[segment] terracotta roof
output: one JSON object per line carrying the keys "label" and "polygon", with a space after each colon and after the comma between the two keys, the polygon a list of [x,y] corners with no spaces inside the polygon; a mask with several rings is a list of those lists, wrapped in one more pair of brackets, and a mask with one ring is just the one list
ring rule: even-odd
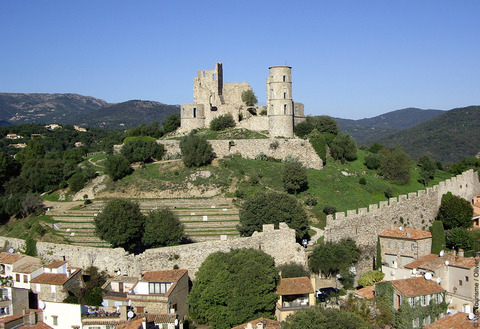
{"label": "terracotta roof", "polygon": [[46,284],[53,285],[63,285],[80,271],[80,269],[76,269],[68,278],[67,274],[59,273],[44,273],[37,277],[31,280],[30,283]]}
{"label": "terracotta roof", "polygon": [[152,271],[146,272],[145,272],[140,280],[140,281],[155,282],[176,282],[182,278],[187,272],[188,274],[188,270],[184,269],[179,269],[177,270]]}
{"label": "terracotta roof", "polygon": [[384,237],[397,238],[415,240],[421,239],[432,238],[432,236],[430,232],[417,229],[409,228],[404,228],[401,230],[397,227],[393,229],[388,229],[382,232],[379,236]]}
{"label": "terracotta roof", "polygon": [[255,328],[256,328],[257,323],[263,322],[264,326],[263,328],[266,329],[280,329],[281,327],[281,323],[277,321],[269,319],[263,318],[258,318],[258,319],[248,322],[232,328],[233,329],[246,329],[248,324],[250,323],[254,329]]}
{"label": "terracotta roof", "polygon": [[279,295],[286,295],[305,294],[314,292],[310,279],[307,277],[297,277],[295,278],[281,278],[280,283],[277,287],[276,293]]}
{"label": "terracotta roof", "polygon": [[54,328],[42,322],[38,322],[36,325],[32,326],[33,325],[28,325],[20,327],[20,328],[24,328],[41,329],[52,329]]}
{"label": "terracotta roof", "polygon": [[366,299],[373,299],[374,297],[375,287],[374,285],[372,286],[368,286],[354,291],[354,294]]}
{"label": "terracotta roof", "polygon": [[[416,268],[429,270],[433,271],[438,269],[444,266],[446,266],[445,262],[448,261],[450,266],[452,266],[469,269],[475,266],[475,258],[471,257],[456,256],[447,254],[441,257],[435,254],[429,254],[418,259],[408,264],[403,267],[411,269]],[[477,259],[480,261],[480,259],[478,257]]]}
{"label": "terracotta roof", "polygon": [[423,268],[423,265],[429,263],[440,256],[437,255],[435,254],[429,254],[427,255],[417,259],[403,267],[411,269],[418,268]]}
{"label": "terracotta roof", "polygon": [[7,264],[11,265],[21,259],[25,257],[24,255],[16,254],[5,252],[0,252],[0,264]]}
{"label": "terracotta roof", "polygon": [[105,298],[110,299],[118,299],[125,300],[127,297],[127,293],[125,292],[108,291],[103,294],[102,295],[105,300]]}
{"label": "terracotta roof", "polygon": [[176,314],[156,313],[138,313],[137,316],[140,317],[144,317],[146,318],[148,322],[153,322],[157,324],[162,323],[174,323],[176,318]]}
{"label": "terracotta roof", "polygon": [[45,266],[45,268],[53,269],[58,268],[67,263],[66,261],[58,260],[57,260],[53,262],[48,265]]}
{"label": "terracotta roof", "polygon": [[468,313],[459,312],[454,315],[448,315],[442,319],[438,320],[431,324],[424,327],[424,329],[470,329],[477,328],[475,322],[468,319]]}
{"label": "terracotta roof", "polygon": [[138,277],[120,276],[116,276],[108,280],[111,282],[118,282],[131,283],[135,283],[139,281]]}
{"label": "terracotta roof", "polygon": [[143,319],[141,318],[135,319],[133,319],[125,323],[116,326],[116,329],[146,329],[144,328],[143,327]]}
{"label": "terracotta roof", "polygon": [[37,264],[27,263],[28,264],[24,264],[16,268],[15,268],[14,272],[26,274],[30,274],[38,269],[42,267],[42,265],[41,264]]}
{"label": "terracotta roof", "polygon": [[395,280],[391,281],[391,282],[396,289],[406,297],[411,297],[443,292],[446,290],[444,289],[435,282],[431,280],[427,281],[424,277],[417,277],[415,278],[403,279],[399,280]]}
{"label": "terracotta roof", "polygon": [[3,324],[13,321],[14,321],[21,318],[25,316],[25,314],[19,313],[21,314],[17,314],[4,317],[0,319],[0,323]]}

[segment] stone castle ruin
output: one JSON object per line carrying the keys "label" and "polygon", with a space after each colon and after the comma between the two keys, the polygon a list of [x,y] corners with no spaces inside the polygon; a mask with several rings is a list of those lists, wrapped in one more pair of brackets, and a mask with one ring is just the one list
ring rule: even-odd
{"label": "stone castle ruin", "polygon": [[237,83],[223,83],[223,72],[222,63],[215,63],[215,70],[200,70],[194,79],[193,92],[194,104],[182,104],[181,109],[181,131],[189,131],[193,129],[199,129],[208,127],[211,121],[218,116],[230,113],[234,119],[237,127],[257,131],[268,131],[271,137],[279,137],[294,138],[294,125],[305,120],[304,105],[293,101],[292,90],[291,66],[273,66],[269,68],[269,75],[266,82],[267,94],[267,106],[247,106],[242,100],[242,93],[252,89],[247,82]]}

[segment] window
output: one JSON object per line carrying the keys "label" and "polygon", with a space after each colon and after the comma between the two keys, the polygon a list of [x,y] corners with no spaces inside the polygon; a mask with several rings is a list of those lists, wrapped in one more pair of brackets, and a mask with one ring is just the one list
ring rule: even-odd
{"label": "window", "polygon": [[27,275],[23,275],[23,281],[24,283],[28,283],[28,276]]}
{"label": "window", "polygon": [[50,288],[52,294],[54,294],[56,291],[56,287],[53,285],[51,285]]}
{"label": "window", "polygon": [[391,241],[388,241],[388,247],[391,248]]}
{"label": "window", "polygon": [[465,276],[465,282],[469,282],[469,277],[467,276]]}
{"label": "window", "polygon": [[399,242],[395,241],[395,249],[398,249],[398,243]]}
{"label": "window", "polygon": [[287,76],[283,75],[283,82],[286,82],[286,77]]}
{"label": "window", "polygon": [[411,248],[412,251],[416,250],[415,249],[415,245],[416,244],[412,243]]}
{"label": "window", "polygon": [[149,282],[149,294],[164,294],[169,290],[172,285],[172,283],[163,283],[153,282]]}
{"label": "window", "polygon": [[405,244],[403,241],[401,244],[401,248],[404,249],[405,249]]}
{"label": "window", "polygon": [[196,110],[198,109],[194,108],[193,108],[192,112],[193,118],[196,118],[197,113]]}
{"label": "window", "polygon": [[58,325],[58,316],[53,315],[52,317],[53,325],[56,326]]}
{"label": "window", "polygon": [[284,114],[287,114],[287,104],[284,104]]}
{"label": "window", "polygon": [[283,96],[284,94],[284,99],[288,98],[286,97],[286,93],[284,91]]}
{"label": "window", "polygon": [[20,282],[20,274],[16,274],[15,276],[15,280],[16,282]]}
{"label": "window", "polygon": [[462,286],[463,283],[462,280],[459,280],[459,286]]}
{"label": "window", "polygon": [[424,306],[427,304],[426,295],[422,295],[421,298],[421,305]]}

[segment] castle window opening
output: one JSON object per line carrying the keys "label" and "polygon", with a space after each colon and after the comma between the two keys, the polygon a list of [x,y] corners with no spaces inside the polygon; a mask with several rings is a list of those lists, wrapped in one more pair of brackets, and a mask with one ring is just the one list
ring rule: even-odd
{"label": "castle window opening", "polygon": [[213,74],[213,81],[216,81],[216,74]]}
{"label": "castle window opening", "polygon": [[211,111],[216,111],[219,109],[215,106],[213,106],[212,108],[211,106]]}
{"label": "castle window opening", "polygon": [[194,108],[193,107],[192,115],[193,113],[193,118],[196,118],[197,113],[196,110],[198,109]]}
{"label": "castle window opening", "polygon": [[255,108],[250,108],[247,110],[251,115],[256,116],[257,116],[257,112]]}
{"label": "castle window opening", "polygon": [[287,104],[284,104],[284,114],[287,114]]}
{"label": "castle window opening", "polygon": [[286,92],[284,92],[284,99],[286,99]]}
{"label": "castle window opening", "polygon": [[207,72],[203,71],[203,77],[206,77],[206,73]]}
{"label": "castle window opening", "polygon": [[283,82],[286,82],[286,75],[283,75]]}

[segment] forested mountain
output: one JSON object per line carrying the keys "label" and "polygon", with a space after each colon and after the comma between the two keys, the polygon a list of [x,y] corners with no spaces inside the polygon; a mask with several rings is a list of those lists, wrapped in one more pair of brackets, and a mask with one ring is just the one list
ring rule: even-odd
{"label": "forested mountain", "polygon": [[167,105],[162,103],[151,101],[132,100],[125,102],[111,105],[85,114],[77,120],[77,124],[79,124],[90,127],[100,127],[109,129],[124,128],[131,128],[136,127],[142,123],[146,123],[148,124],[157,121],[161,124],[168,115],[175,113],[180,114],[180,105]]}
{"label": "forested mountain", "polygon": [[440,161],[444,164],[450,164],[458,161],[465,157],[474,156],[480,151],[480,106],[468,106],[470,107],[452,109],[434,118],[410,128],[382,138],[371,140],[370,143],[375,141],[390,147],[398,146],[402,146],[413,158],[417,159],[423,155],[429,155],[432,159]]}
{"label": "forested mountain", "polygon": [[13,93],[0,93],[0,125],[14,125],[28,123],[59,123],[63,124],[76,122],[77,118],[87,112],[99,109],[108,105],[104,100],[98,99],[92,97],[75,94],[35,94]]}
{"label": "forested mountain", "polygon": [[431,119],[446,112],[439,110],[424,110],[416,108],[408,108],[390,112],[374,117],[357,120],[334,118],[338,123],[340,131],[349,133],[356,140],[357,144],[362,145],[368,140],[377,139],[388,135],[414,126],[418,124]]}

